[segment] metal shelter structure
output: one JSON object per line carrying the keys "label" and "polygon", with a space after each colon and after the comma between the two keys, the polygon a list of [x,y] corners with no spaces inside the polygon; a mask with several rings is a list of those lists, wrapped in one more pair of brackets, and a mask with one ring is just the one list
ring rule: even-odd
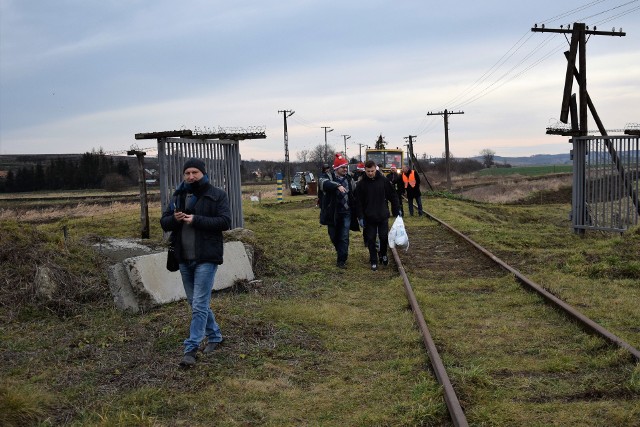
{"label": "metal shelter structure", "polygon": [[587,229],[618,232],[623,232],[639,223],[640,213],[640,203],[638,199],[640,192],[640,136],[634,135],[575,137],[570,140],[573,145],[573,183],[571,219],[574,231],[579,232]]}
{"label": "metal shelter structure", "polygon": [[188,158],[195,157],[204,161],[211,184],[224,190],[228,194],[232,219],[231,228],[244,227],[241,193],[241,183],[239,141],[245,139],[251,139],[266,138],[264,131],[255,132],[231,133],[224,132],[201,134],[195,134],[190,130],[175,131],[144,133],[136,134],[135,139],[157,139],[160,185],[160,195],[162,211],[166,210],[176,187],[182,182],[182,166]]}

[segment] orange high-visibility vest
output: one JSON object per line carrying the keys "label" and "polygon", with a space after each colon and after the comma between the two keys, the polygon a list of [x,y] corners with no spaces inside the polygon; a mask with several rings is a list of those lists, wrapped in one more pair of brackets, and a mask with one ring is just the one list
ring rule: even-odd
{"label": "orange high-visibility vest", "polygon": [[405,173],[402,173],[402,177],[406,189],[410,184],[412,188],[416,185],[415,173],[412,169],[408,177]]}

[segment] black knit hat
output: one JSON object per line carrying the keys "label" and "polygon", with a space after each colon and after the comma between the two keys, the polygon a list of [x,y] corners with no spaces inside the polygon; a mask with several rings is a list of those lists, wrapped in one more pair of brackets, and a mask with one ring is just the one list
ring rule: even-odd
{"label": "black knit hat", "polygon": [[186,169],[191,168],[196,168],[200,170],[203,174],[206,174],[206,168],[205,164],[202,160],[195,158],[190,158],[184,163],[183,170],[183,174]]}

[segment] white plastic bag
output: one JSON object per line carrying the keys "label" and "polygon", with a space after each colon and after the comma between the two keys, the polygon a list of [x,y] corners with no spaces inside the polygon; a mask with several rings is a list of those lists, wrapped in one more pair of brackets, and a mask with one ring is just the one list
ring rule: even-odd
{"label": "white plastic bag", "polygon": [[404,224],[402,217],[398,216],[395,220],[389,232],[388,237],[389,247],[391,248],[398,247],[403,249],[408,250],[409,246],[409,241]]}

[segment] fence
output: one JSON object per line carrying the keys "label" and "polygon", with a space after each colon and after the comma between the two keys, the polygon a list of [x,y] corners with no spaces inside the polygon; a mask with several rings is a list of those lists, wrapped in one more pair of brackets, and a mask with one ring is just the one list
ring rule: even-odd
{"label": "fence", "polygon": [[204,160],[211,184],[225,190],[228,195],[232,217],[232,228],[244,227],[241,193],[241,185],[239,141],[235,140],[223,140],[165,137],[167,138],[158,138],[158,156],[160,172],[160,192],[162,212],[168,207],[173,193],[182,180],[182,167],[187,158],[194,157]]}
{"label": "fence", "polygon": [[622,232],[638,223],[640,212],[638,197],[640,189],[640,181],[639,136],[617,136],[575,137],[570,140],[573,145],[573,163],[572,222],[575,233],[583,233],[587,229]]}

